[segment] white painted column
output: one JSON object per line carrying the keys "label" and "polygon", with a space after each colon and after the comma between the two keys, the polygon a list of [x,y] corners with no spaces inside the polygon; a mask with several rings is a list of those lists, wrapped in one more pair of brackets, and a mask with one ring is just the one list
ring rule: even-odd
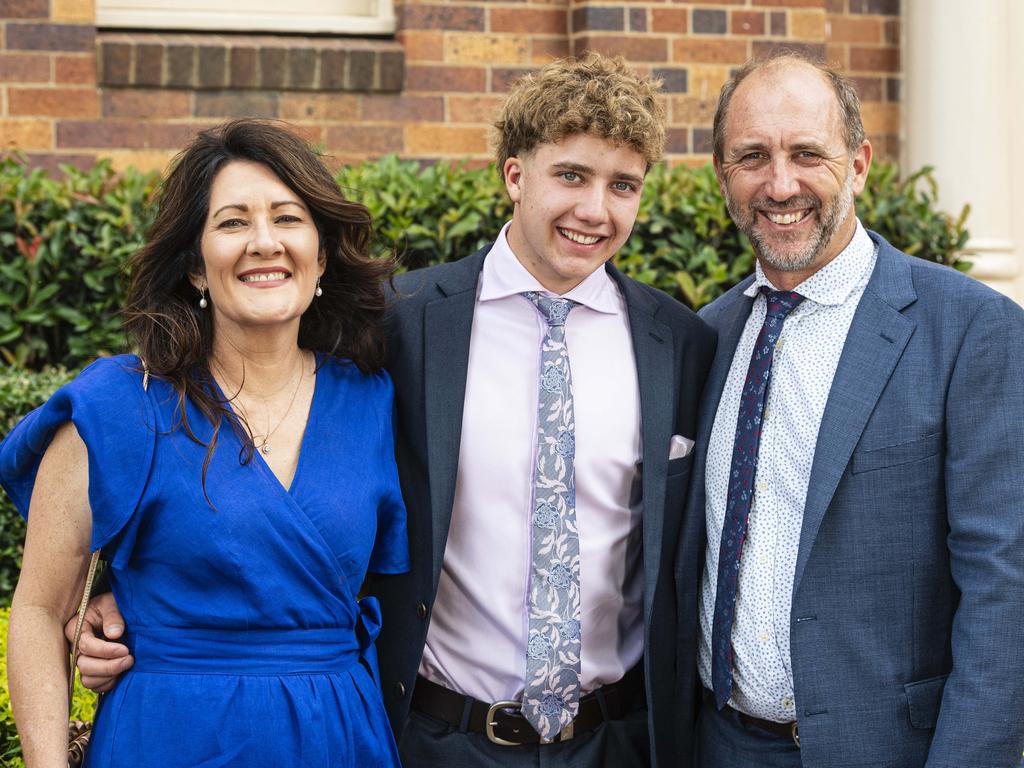
{"label": "white painted column", "polygon": [[1024,10],[1019,0],[904,0],[903,29],[903,85],[901,166],[908,171],[927,165],[934,166],[942,208],[956,216],[965,203],[972,205],[967,225],[971,235],[966,256],[975,264],[970,274],[1020,301],[1024,300],[1024,219],[1024,57],[1019,50],[1024,34]]}

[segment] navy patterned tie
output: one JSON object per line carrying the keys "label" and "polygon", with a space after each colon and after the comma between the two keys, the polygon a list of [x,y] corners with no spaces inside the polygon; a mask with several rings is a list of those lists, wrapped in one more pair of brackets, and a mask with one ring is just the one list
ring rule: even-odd
{"label": "navy patterned tie", "polygon": [[528,601],[528,641],[522,713],[545,742],[553,739],[576,718],[579,706],[581,669],[581,635],[579,537],[576,523],[574,474],[575,430],[571,379],[564,323],[575,303],[568,299],[548,298],[534,291],[523,295],[533,303],[548,325],[541,343],[536,465],[534,479],[531,550],[532,554]]}
{"label": "navy patterned tie", "polygon": [[716,706],[721,710],[730,699],[733,682],[733,653],[732,638],[740,562],[753,495],[764,408],[769,384],[774,351],[787,315],[802,302],[804,297],[792,291],[771,291],[765,286],[760,289],[767,299],[767,313],[755,344],[741,394],[718,563],[717,589],[713,621],[712,654],[712,677]]}

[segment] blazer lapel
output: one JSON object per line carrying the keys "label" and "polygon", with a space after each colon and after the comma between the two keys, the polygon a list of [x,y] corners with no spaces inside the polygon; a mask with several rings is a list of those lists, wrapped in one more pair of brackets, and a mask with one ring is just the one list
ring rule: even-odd
{"label": "blazer lapel", "polygon": [[468,369],[469,351],[477,283],[486,253],[490,250],[488,246],[475,254],[456,263],[438,278],[436,286],[442,297],[427,304],[424,309],[424,383],[425,415],[432,518],[432,548],[433,586],[436,591],[451,518],[458,466],[464,402]]}
{"label": "blazer lapel", "polygon": [[736,349],[751,310],[754,299],[741,293],[749,283],[750,279],[737,286],[734,300],[727,306],[723,308],[719,317],[706,318],[718,332],[718,344],[715,358],[706,383],[702,403],[712,407],[703,409],[701,420],[701,435],[708,439],[713,425],[718,402],[725,385]]}
{"label": "blazer lapel", "polygon": [[698,411],[698,432],[695,439],[697,448],[687,509],[704,511],[705,497],[705,474],[707,450],[719,403],[739,340],[751,310],[753,299],[741,293],[752,280],[747,279],[737,287],[730,300],[717,316],[701,316],[717,330],[718,338],[716,354],[706,381]]}
{"label": "blazer lapel", "polygon": [[673,420],[675,358],[673,350],[671,329],[656,318],[657,304],[637,286],[609,265],[607,269],[622,291],[626,303],[636,366],[641,412],[641,432],[643,456],[642,475],[642,491],[643,507],[642,524],[645,577],[644,604],[645,626],[650,626],[650,613],[659,566],[666,558],[663,548],[674,546],[675,542],[668,542],[663,535],[665,511],[665,482]]}
{"label": "blazer lapel", "polygon": [[856,310],[833,381],[819,430],[805,505],[794,583],[794,593],[798,587],[822,520],[870,416],[916,328],[916,324],[900,312],[916,299],[909,268],[890,245],[881,241],[875,270]]}

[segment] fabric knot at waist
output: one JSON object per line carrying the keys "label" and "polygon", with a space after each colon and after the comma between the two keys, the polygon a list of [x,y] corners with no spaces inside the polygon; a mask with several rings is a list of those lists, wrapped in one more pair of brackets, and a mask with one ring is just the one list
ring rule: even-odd
{"label": "fabric knot at waist", "polygon": [[372,644],[379,631],[379,609],[375,599],[368,598],[361,601],[358,626],[321,628],[231,629],[140,627],[126,634],[126,641],[135,658],[133,672],[257,675],[275,675],[340,672],[345,671],[362,656],[370,663],[376,678],[376,667]]}

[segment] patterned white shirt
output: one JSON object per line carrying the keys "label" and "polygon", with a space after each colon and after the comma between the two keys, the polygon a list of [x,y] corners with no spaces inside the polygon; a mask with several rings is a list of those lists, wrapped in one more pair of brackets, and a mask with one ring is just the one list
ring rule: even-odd
{"label": "patterned white shirt", "polygon": [[[794,289],[806,298],[787,317],[775,351],[763,422],[751,511],[741,560],[733,634],[734,682],[730,705],[750,715],[783,723],[796,719],[790,648],[790,616],[793,586],[804,507],[819,427],[848,330],[877,258],[875,246],[858,220],[854,238],[840,254]],[[741,392],[754,345],[766,313],[766,299],[758,292],[762,285],[776,291],[757,264],[754,283],[744,292],[756,298],[733,357],[709,442],[705,481],[708,542],[701,593],[699,670],[704,686],[711,689],[711,646],[720,544]]]}

